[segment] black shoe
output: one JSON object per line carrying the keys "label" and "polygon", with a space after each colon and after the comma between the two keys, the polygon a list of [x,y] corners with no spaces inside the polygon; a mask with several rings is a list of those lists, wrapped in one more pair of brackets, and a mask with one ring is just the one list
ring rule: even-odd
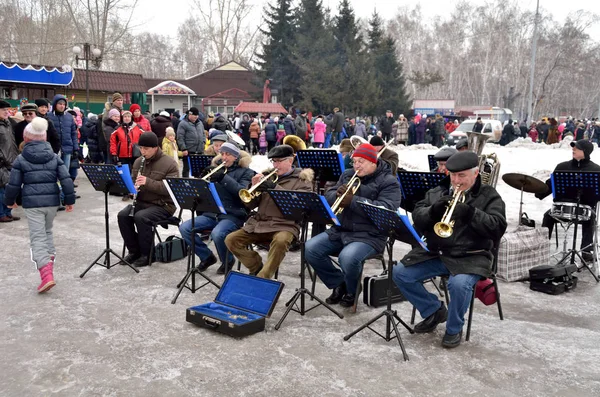
{"label": "black shoe", "polygon": [[135,267],[144,267],[150,265],[148,256],[144,256],[146,255],[142,256],[141,256],[131,264]]}
{"label": "black shoe", "polygon": [[61,205],[61,206],[58,207],[58,211],[65,211],[66,209],[66,207]]}
{"label": "black shoe", "polygon": [[445,306],[444,302],[441,302],[441,307],[433,314],[428,317],[424,320],[417,324],[414,328],[415,333],[428,333],[433,332],[436,328],[438,324],[446,322],[448,314],[448,312]]}
{"label": "black shoe", "polygon": [[130,264],[133,264],[141,255],[138,253],[130,253],[122,259],[124,259],[124,261],[120,261],[119,264],[124,265],[126,265],[125,261],[126,262]]}
{"label": "black shoe", "polygon": [[221,264],[216,273],[220,275],[227,274],[233,267],[234,263],[233,261],[229,263],[230,264],[226,266],[223,264]]}
{"label": "black shoe", "polygon": [[343,283],[338,286],[339,287],[334,288],[330,296],[325,300],[327,304],[336,304],[341,302],[347,291],[346,285],[344,281]]}
{"label": "black shoe", "polygon": [[206,259],[202,261],[201,262],[197,267],[200,272],[206,271],[205,270],[209,267],[213,265],[217,262],[217,258],[211,252],[211,255]]}
{"label": "black shoe", "polygon": [[300,244],[301,243],[295,242],[294,243],[290,245],[289,251],[291,252],[295,252],[299,251],[301,247]]}
{"label": "black shoe", "polygon": [[261,264],[258,269],[254,272],[248,273],[253,276],[257,276],[263,268],[263,264]]}
{"label": "black shoe", "polygon": [[593,262],[594,260],[594,256],[592,252],[588,252],[584,251],[582,253],[581,251],[582,258],[587,262]]}
{"label": "black shoe", "polygon": [[344,294],[342,298],[339,303],[341,305],[340,306],[348,308],[353,306],[355,301],[355,294]]}
{"label": "black shoe", "polygon": [[451,335],[446,332],[442,340],[442,346],[448,348],[453,348],[459,346],[461,342],[462,336],[462,329],[458,334],[452,335]]}

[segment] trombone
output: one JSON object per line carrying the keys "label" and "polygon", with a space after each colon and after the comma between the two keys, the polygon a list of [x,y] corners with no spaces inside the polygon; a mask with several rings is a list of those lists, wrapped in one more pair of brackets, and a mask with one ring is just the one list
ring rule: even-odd
{"label": "trombone", "polygon": [[276,175],[272,182],[275,183],[278,181],[277,169],[275,169],[267,175],[259,182],[252,186],[248,189],[241,189],[239,192],[239,197],[244,203],[248,203],[259,196],[260,196],[261,192],[255,192],[258,186],[259,186],[270,178],[274,175]]}
{"label": "trombone", "polygon": [[[351,179],[347,183],[347,190],[340,196],[336,199],[331,208],[335,215],[339,215],[343,210],[343,208],[339,207],[342,201],[351,189],[353,196],[357,192],[361,184],[361,182],[356,171]],[[355,149],[363,143],[369,143],[363,138],[355,135],[351,137],[351,143],[354,148]],[[378,159],[386,149],[394,140],[394,138],[392,138],[383,146],[377,154]]]}
{"label": "trombone", "polygon": [[454,192],[451,200],[448,204],[445,212],[441,220],[434,225],[434,231],[439,237],[444,238],[449,238],[453,234],[453,230],[455,221],[451,219],[457,203],[465,201],[465,197],[464,192],[459,190],[460,186],[461,185],[457,185]]}
{"label": "trombone", "polygon": [[[222,168],[225,167],[225,162],[222,162],[220,165],[215,168],[210,172],[201,178],[204,181],[208,183],[210,183],[210,177],[217,172]],[[227,172],[227,168],[225,168],[224,173],[226,174]]]}

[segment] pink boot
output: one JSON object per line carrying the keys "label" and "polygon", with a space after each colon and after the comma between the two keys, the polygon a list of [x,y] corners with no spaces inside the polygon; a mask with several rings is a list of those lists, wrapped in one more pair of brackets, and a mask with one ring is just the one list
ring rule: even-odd
{"label": "pink boot", "polygon": [[41,284],[37,287],[38,293],[43,293],[49,290],[56,284],[53,277],[53,263],[51,260],[48,264],[39,269],[40,274],[41,278]]}

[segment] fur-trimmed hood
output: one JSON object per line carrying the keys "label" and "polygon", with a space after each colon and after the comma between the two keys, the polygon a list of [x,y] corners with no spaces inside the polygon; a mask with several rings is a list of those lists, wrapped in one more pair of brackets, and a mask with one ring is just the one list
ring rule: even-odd
{"label": "fur-trimmed hood", "polygon": [[[298,173],[297,175],[299,179],[309,183],[312,183],[314,179],[314,170],[313,170],[309,168],[303,169],[296,167],[294,169],[294,173]],[[273,171],[274,169],[275,168],[271,167],[261,172],[263,175],[267,175]]]}
{"label": "fur-trimmed hood", "polygon": [[[242,150],[236,162],[239,167],[242,168],[249,168],[252,158],[247,152]],[[221,158],[221,154],[219,154],[215,156],[211,162],[211,165],[215,166],[220,164],[222,162]]]}

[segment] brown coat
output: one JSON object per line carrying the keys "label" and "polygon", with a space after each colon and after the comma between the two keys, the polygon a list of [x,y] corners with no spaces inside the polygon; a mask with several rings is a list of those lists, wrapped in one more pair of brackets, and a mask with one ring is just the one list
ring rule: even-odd
{"label": "brown coat", "polygon": [[[299,235],[299,225],[292,220],[285,219],[274,202],[268,194],[264,193],[246,205],[249,209],[258,206],[257,212],[254,216],[250,217],[242,229],[249,233],[266,233],[280,231],[290,231],[297,239]],[[314,173],[312,169],[305,169],[295,168],[291,174],[284,177],[280,177],[277,183],[276,189],[305,191],[312,192],[312,182],[314,177]],[[265,174],[271,171],[269,169]]]}
{"label": "brown coat", "polygon": [[249,128],[250,136],[250,138],[253,138],[258,139],[260,134],[260,128],[258,123],[256,122],[252,122]]}
{"label": "brown coat", "polygon": [[205,155],[212,156],[216,156],[217,154],[213,144],[211,144],[207,146],[203,154]]}
{"label": "brown coat", "polygon": [[[137,197],[137,202],[155,205],[163,207],[172,214],[175,212],[176,208],[163,181],[166,178],[178,178],[178,165],[174,158],[165,155],[159,147],[156,155],[151,158],[146,160],[142,175],[147,177],[145,185],[141,187]],[[138,175],[142,157],[135,160],[132,169],[132,178],[135,180]]]}

